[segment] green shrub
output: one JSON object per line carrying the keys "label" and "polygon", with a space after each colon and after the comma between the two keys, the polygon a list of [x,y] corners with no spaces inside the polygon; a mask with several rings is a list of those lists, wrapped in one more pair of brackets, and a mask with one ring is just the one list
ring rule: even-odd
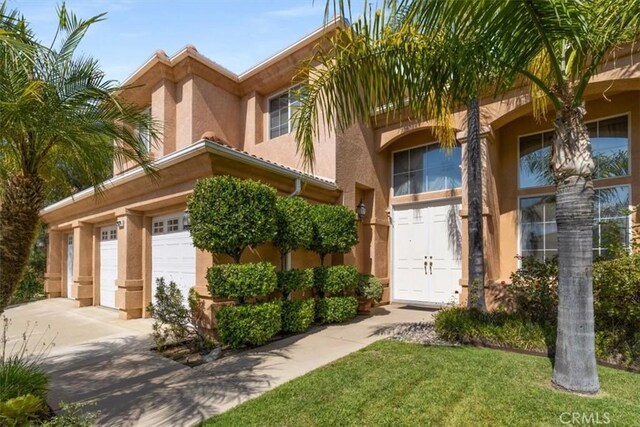
{"label": "green shrub", "polygon": [[291,332],[298,333],[306,331],[314,321],[315,313],[315,303],[314,299],[301,299],[299,300],[288,300],[283,302],[282,321],[282,330],[286,332]]}
{"label": "green shrub", "polygon": [[10,399],[6,401],[0,401],[0,424],[4,426],[14,427],[33,425],[32,421],[36,420],[42,413],[45,406],[43,398],[37,397],[31,394],[28,394]]}
{"label": "green shrub", "polygon": [[293,269],[291,270],[279,271],[277,274],[278,288],[286,295],[292,292],[297,291],[309,290],[313,287],[314,273],[314,269]]}
{"label": "green shrub", "polygon": [[3,360],[0,364],[0,402],[4,402],[21,396],[32,395],[45,401],[48,389],[48,377],[40,368],[22,358],[16,357],[12,357]]}
{"label": "green shrub", "polygon": [[233,306],[232,305],[221,307],[216,316],[219,335],[222,342],[234,348],[236,348],[246,345],[251,345],[255,346],[264,344],[270,340],[282,328],[282,301],[272,301],[267,303]]}
{"label": "green shrub", "polygon": [[356,316],[357,312],[358,300],[354,297],[326,297],[317,299],[316,304],[316,317],[319,323],[335,323],[344,322],[353,318]]}
{"label": "green shrub", "polygon": [[338,265],[340,266],[324,267],[316,267],[314,270],[314,286],[319,292],[335,294],[341,294],[346,291],[354,289],[358,287],[359,274],[356,268],[352,266]]}
{"label": "green shrub", "polygon": [[302,197],[278,197],[276,201],[276,207],[275,214],[277,231],[273,243],[283,254],[301,248],[308,247],[311,243],[313,236],[313,224],[310,215],[310,205]]}
{"label": "green shrub", "polygon": [[228,176],[216,176],[198,181],[187,205],[191,220],[190,230],[194,245],[198,248],[209,252],[226,254],[232,257],[238,263],[243,250],[249,246],[254,247],[272,240],[276,233],[275,209],[276,205],[276,192],[274,188],[251,180],[243,180]]}
{"label": "green shrub", "polygon": [[356,290],[356,293],[359,298],[366,300],[373,300],[377,302],[381,301],[383,294],[383,287],[379,280],[375,276],[368,274],[359,274],[358,286]]}
{"label": "green shrub", "polygon": [[100,411],[89,411],[87,407],[96,405],[95,401],[85,401],[72,403],[60,402],[60,410],[56,415],[56,416],[42,423],[41,427],[92,427],[96,425],[96,421]]}
{"label": "green shrub", "polygon": [[526,320],[517,313],[509,313],[504,311],[482,312],[476,309],[470,309],[463,307],[450,307],[440,310],[435,317],[434,328],[439,337],[447,341],[465,344],[479,344],[510,347],[531,350],[545,351],[555,343],[555,326],[533,322]]}
{"label": "green shrub", "polygon": [[640,254],[626,254],[618,258],[596,262],[593,269],[594,297],[594,307],[597,330],[621,330],[628,331],[629,338],[640,329]]}
{"label": "green shrub", "polygon": [[278,284],[276,271],[274,266],[267,262],[261,262],[257,263],[237,264],[226,264],[216,265],[209,268],[207,273],[208,289],[211,295],[218,297],[237,299],[242,302],[247,298],[266,296],[276,290]]}
{"label": "green shrub", "polygon": [[521,259],[522,263],[521,268],[511,274],[511,284],[506,287],[506,293],[514,303],[518,312],[528,320],[555,323],[557,318],[558,300],[558,270],[557,257],[545,263],[537,261],[534,257],[525,257]]}
{"label": "green shrub", "polygon": [[172,281],[165,285],[165,278],[161,277],[156,280],[156,290],[154,303],[150,303],[147,309],[154,320],[152,327],[152,336],[158,350],[163,350],[169,343],[180,343],[195,351],[204,351],[213,348],[214,344],[205,331],[201,329],[204,313],[203,302],[195,290],[191,288],[187,299],[188,307],[184,304],[184,299],[180,288]]}
{"label": "green shrub", "polygon": [[[596,352],[599,359],[618,364],[640,366],[640,338],[637,333],[640,322],[640,253],[631,254],[622,250],[610,251],[616,258],[599,260],[593,263],[594,310],[596,339]],[[530,259],[523,259],[522,268],[512,275],[512,284],[506,287],[507,296],[515,302],[516,312],[526,320],[546,324],[551,326],[556,325],[558,293],[557,273],[558,269],[556,259],[543,263]]]}
{"label": "green shrub", "polygon": [[308,249],[317,252],[320,256],[322,264],[324,259],[327,254],[336,253],[348,253],[358,242],[357,220],[355,212],[345,206],[337,205],[317,204],[310,207],[310,215],[313,225],[313,237]]}

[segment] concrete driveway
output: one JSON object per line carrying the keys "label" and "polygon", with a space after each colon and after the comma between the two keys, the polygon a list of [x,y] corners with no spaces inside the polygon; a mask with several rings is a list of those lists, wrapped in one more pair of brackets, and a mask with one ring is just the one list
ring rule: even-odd
{"label": "concrete driveway", "polygon": [[292,379],[344,356],[388,335],[400,325],[431,320],[433,312],[397,305],[391,305],[377,308],[372,316],[361,316],[346,324],[312,328],[309,332],[280,340],[256,349],[246,351],[194,368],[189,368],[149,351],[153,344],[149,336],[151,321],[147,319],[119,321],[115,311],[94,307],[76,309],[70,300],[55,299],[14,307],[6,312],[12,320],[10,335],[13,342],[19,341],[28,321],[38,320],[36,337],[56,334],[56,345],[45,360],[45,366],[52,379],[49,402],[56,409],[60,402],[95,401],[100,414],[99,425],[112,426],[189,426],[215,415]]}

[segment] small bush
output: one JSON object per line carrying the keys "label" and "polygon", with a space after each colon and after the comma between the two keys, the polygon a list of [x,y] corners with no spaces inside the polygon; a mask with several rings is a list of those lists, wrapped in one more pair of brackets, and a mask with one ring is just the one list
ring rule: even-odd
{"label": "small bush", "polygon": [[90,401],[88,402],[80,402],[72,403],[60,402],[60,410],[56,416],[48,420],[42,424],[42,427],[92,427],[94,426],[100,411],[88,411],[86,407],[91,406],[95,406],[95,401]]}
{"label": "small bush", "polygon": [[508,313],[504,311],[482,312],[478,310],[461,307],[450,307],[440,310],[436,315],[434,325],[435,330],[439,337],[450,342],[466,344],[480,344],[509,347],[530,350],[547,351],[548,346],[552,346],[555,341],[555,327],[532,322],[524,319],[516,313]]}
{"label": "small bush", "polygon": [[32,425],[32,422],[41,416],[45,406],[44,399],[30,394],[20,396],[4,401],[0,401],[0,423],[4,426],[25,426]]}
{"label": "small bush", "polygon": [[356,268],[352,266],[339,265],[341,266],[323,267],[316,267],[314,270],[314,285],[318,291],[333,294],[341,294],[346,291],[355,289],[358,286],[359,274]]}
{"label": "small bush", "polygon": [[315,303],[314,299],[302,299],[300,300],[288,300],[283,302],[282,321],[282,330],[286,332],[300,333],[305,331],[310,327],[314,320],[315,312]]}
{"label": "small bush", "polygon": [[317,299],[316,304],[316,317],[319,323],[338,323],[348,321],[356,316],[358,303],[356,297],[326,297]]}
{"label": "small bush", "polygon": [[249,246],[254,247],[272,240],[276,233],[275,211],[276,207],[276,192],[274,188],[255,181],[226,176],[216,176],[198,181],[187,204],[191,220],[190,232],[195,247],[214,253],[228,254],[238,262],[244,249]]}
{"label": "small bush", "polygon": [[43,400],[46,399],[48,388],[48,377],[40,368],[24,359],[18,357],[14,357],[3,360],[0,364],[0,402],[4,402],[21,396],[32,395]]}
{"label": "small bush", "polygon": [[594,295],[594,307],[597,328],[601,330],[623,330],[628,332],[629,339],[640,327],[640,254],[626,254],[618,258],[596,262],[593,271]]}
{"label": "small bush", "polygon": [[209,268],[207,273],[208,289],[212,296],[236,299],[243,301],[247,298],[266,296],[277,289],[277,277],[275,267],[271,264],[267,262],[261,262],[257,263],[237,264],[226,264],[216,265]]}
{"label": "small bush", "polygon": [[198,327],[202,322],[203,310],[202,301],[194,288],[190,288],[188,299],[189,308],[184,305],[184,299],[181,291],[173,281],[166,285],[164,278],[157,278],[157,287],[155,297],[155,303],[151,303],[147,309],[154,319],[152,335],[158,351],[163,350],[169,343],[182,343],[195,351],[204,351],[213,348],[214,344],[204,331]]}
{"label": "small bush", "polygon": [[277,273],[278,289],[286,295],[292,292],[297,291],[310,290],[313,286],[314,273],[312,269],[294,269],[290,270],[280,271]]}
{"label": "small bush", "polygon": [[368,274],[359,274],[358,286],[356,292],[357,296],[362,299],[367,300],[372,300],[377,302],[381,301],[383,294],[383,287],[379,280],[375,276]]}
{"label": "small bush", "polygon": [[527,319],[534,321],[539,321],[552,323],[556,322],[558,306],[558,266],[556,257],[544,264],[531,257],[526,257],[522,259],[522,267],[511,275],[511,284],[507,286],[506,293],[514,303],[518,312]]}
{"label": "small bush", "polygon": [[267,303],[233,306],[229,305],[221,307],[216,316],[219,335],[222,342],[234,348],[236,348],[246,345],[258,346],[266,343],[277,333],[281,330],[282,324],[282,301],[272,301]]}
{"label": "small bush", "polygon": [[310,205],[302,197],[278,197],[276,201],[276,209],[275,213],[277,233],[272,243],[283,253],[298,249],[308,247],[311,243],[313,236],[313,224],[309,213],[310,209]]}
{"label": "small bush", "polygon": [[308,249],[317,252],[320,256],[322,262],[327,254],[336,253],[345,253],[350,251],[358,242],[357,220],[355,212],[345,206],[339,205],[333,205],[319,204],[317,205],[311,205],[310,214],[313,225],[313,237]]}

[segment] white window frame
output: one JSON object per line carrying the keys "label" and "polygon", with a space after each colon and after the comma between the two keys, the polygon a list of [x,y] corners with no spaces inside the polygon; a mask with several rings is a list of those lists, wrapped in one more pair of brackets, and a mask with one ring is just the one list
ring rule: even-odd
{"label": "white window frame", "polygon": [[[301,85],[293,85],[272,95],[268,97],[266,104],[267,115],[266,122],[266,139],[269,140],[276,139],[282,136],[289,134],[293,131],[293,126],[291,118],[292,114],[292,105],[295,105],[299,100],[292,102],[291,92],[299,89]],[[271,121],[271,101],[282,96],[282,95],[287,94],[288,99],[287,108],[287,132],[276,136],[272,136]]]}
{"label": "white window frame", "polygon": [[[402,197],[413,196],[423,194],[431,194],[443,191],[448,191],[452,189],[435,190],[422,192],[418,193],[410,193],[402,195],[395,195],[394,181],[395,169],[395,153],[412,150],[413,149],[422,147],[426,147],[431,145],[440,144],[440,141],[431,141],[426,143],[406,148],[391,151],[391,160],[390,183],[390,189],[391,197]],[[461,173],[461,186],[453,188],[453,190],[457,190],[462,188],[462,151],[461,152],[461,162],[459,166]],[[460,149],[462,150],[462,144],[460,144]]]}
{"label": "white window frame", "polygon": [[[517,233],[517,253],[518,257],[522,257],[522,220],[521,199],[533,198],[551,196],[556,196],[555,192],[544,191],[546,192],[533,194],[521,195],[517,197],[517,217],[516,221]],[[627,187],[629,192],[629,199],[627,208],[631,209],[634,206],[632,190],[632,183],[623,183],[625,184],[611,185],[607,185],[594,187],[594,191],[611,188],[623,187]],[[633,222],[632,213],[628,214],[629,224],[629,229],[627,230],[628,236],[628,240],[631,245],[633,234]],[[520,258],[518,261],[518,269],[522,266]],[[592,251],[596,248],[592,247]]]}
{"label": "white window frame", "polygon": [[[633,135],[632,130],[631,111],[627,111],[619,114],[601,117],[584,122],[585,126],[592,123],[625,116],[627,117],[628,144],[627,175],[623,175],[614,177],[594,178],[594,181],[597,181],[609,179],[617,179],[632,176],[632,135]],[[555,184],[527,187],[522,187],[520,180],[520,157],[521,138],[532,136],[538,134],[543,134],[547,132],[555,132],[555,129],[551,128],[548,128],[537,131],[518,135],[517,142],[517,155],[516,159],[517,165],[517,177],[517,186],[518,190],[546,189],[553,186]]]}

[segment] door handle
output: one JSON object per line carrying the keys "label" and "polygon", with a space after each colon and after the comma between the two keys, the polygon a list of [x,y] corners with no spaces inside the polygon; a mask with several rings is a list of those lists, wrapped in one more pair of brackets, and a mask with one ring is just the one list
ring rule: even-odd
{"label": "door handle", "polygon": [[428,275],[429,274],[427,269],[428,267],[428,261],[425,259],[428,257],[425,257],[424,265],[425,275]]}
{"label": "door handle", "polygon": [[430,273],[432,276],[432,268],[433,262],[429,262],[429,267]]}

